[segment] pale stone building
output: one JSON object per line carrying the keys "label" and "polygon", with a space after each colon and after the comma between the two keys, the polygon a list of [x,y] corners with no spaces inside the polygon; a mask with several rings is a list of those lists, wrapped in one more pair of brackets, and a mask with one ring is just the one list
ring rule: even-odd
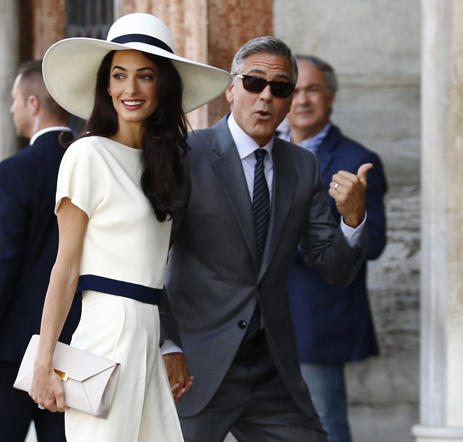
{"label": "pale stone building", "polygon": [[[348,366],[348,379],[351,423],[355,442],[427,442],[463,441],[463,384],[460,373],[463,368],[463,212],[462,208],[463,168],[462,125],[463,31],[459,30],[463,15],[462,0],[350,0],[135,0],[106,0],[104,4],[111,4],[115,16],[134,11],[152,12],[162,17],[173,30],[178,53],[228,69],[233,53],[246,40],[257,35],[273,34],[285,40],[296,52],[317,54],[331,62],[339,74],[340,86],[333,119],[349,135],[379,153],[384,162],[389,184],[387,199],[388,245],[383,255],[369,266],[369,282],[372,305],[381,347],[381,356]],[[40,57],[50,43],[65,35],[66,7],[73,2],[62,0],[6,0],[0,5],[1,52],[4,69],[0,75],[0,93],[4,103],[8,103],[12,79],[17,62],[31,56]],[[6,104],[0,111],[0,159],[13,152],[16,144],[11,118]],[[223,98],[191,115],[192,126],[201,127],[215,122],[227,109]],[[18,10],[18,4],[34,6],[31,10]]]}

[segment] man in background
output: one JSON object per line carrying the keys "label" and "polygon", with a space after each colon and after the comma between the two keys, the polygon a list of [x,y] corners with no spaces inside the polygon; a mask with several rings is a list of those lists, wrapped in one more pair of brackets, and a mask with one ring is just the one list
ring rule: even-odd
{"label": "man in background", "polygon": [[[332,286],[325,281],[298,256],[291,272],[289,282],[289,293],[296,334],[296,338],[303,376],[307,383],[314,403],[330,442],[351,442],[347,411],[347,398],[344,374],[344,363],[379,354],[366,286],[366,264],[364,264],[351,284],[343,288]],[[356,142],[344,136],[338,127],[331,123],[330,117],[337,90],[336,74],[330,65],[317,57],[296,55],[299,74],[290,111],[287,118],[290,124],[289,140],[316,154],[319,160],[322,179],[331,207],[332,213],[338,222],[341,217],[335,201],[328,194],[331,178],[340,169],[355,173],[363,163],[371,163],[375,166],[369,171],[366,197],[367,226],[369,237],[368,259],[376,259],[384,249],[386,241],[386,224],[383,198],[386,191],[386,181],[379,157]]]}
{"label": "man in background", "polygon": [[[49,95],[42,78],[41,60],[27,62],[20,69],[13,86],[11,111],[18,135],[30,139],[29,145],[18,153],[0,163],[0,398],[0,423],[1,439],[10,442],[23,442],[33,419],[39,442],[65,442],[63,414],[40,410],[27,393],[12,388],[21,361],[32,334],[39,333],[42,310],[49,279],[50,272],[56,256],[58,243],[58,230],[54,210],[57,174],[64,150],[59,141],[61,132],[66,141],[71,141],[71,133],[68,127],[68,115]],[[60,340],[68,342],[77,323],[80,312],[78,306],[73,306]]]}

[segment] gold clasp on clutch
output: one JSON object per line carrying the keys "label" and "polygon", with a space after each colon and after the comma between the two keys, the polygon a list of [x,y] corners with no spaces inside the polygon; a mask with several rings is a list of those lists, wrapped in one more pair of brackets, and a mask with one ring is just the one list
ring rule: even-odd
{"label": "gold clasp on clutch", "polygon": [[69,377],[68,373],[55,369],[54,368],[55,373],[59,376],[62,381],[65,382],[67,381]]}

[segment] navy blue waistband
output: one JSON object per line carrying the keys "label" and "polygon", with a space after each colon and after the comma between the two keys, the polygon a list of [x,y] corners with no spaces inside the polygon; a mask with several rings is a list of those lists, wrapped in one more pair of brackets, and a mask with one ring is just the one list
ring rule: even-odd
{"label": "navy blue waistband", "polygon": [[78,286],[76,292],[78,294],[85,290],[90,290],[133,299],[145,303],[156,305],[160,303],[163,290],[123,281],[113,279],[94,275],[80,275]]}

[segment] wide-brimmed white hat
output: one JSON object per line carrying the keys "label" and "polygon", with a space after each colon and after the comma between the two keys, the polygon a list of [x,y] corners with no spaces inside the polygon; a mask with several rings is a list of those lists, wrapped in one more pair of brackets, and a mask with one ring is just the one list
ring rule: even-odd
{"label": "wide-brimmed white hat", "polygon": [[170,59],[180,75],[183,82],[183,108],[185,113],[190,111],[213,99],[224,91],[231,81],[231,76],[226,71],[181,57],[175,54],[173,38],[167,26],[158,18],[152,15],[143,13],[133,13],[121,17],[111,26],[106,40],[78,37],[61,40],[51,46],[45,54],[42,65],[44,81],[49,92],[58,104],[71,113],[86,120],[93,110],[97,72],[105,55],[113,50],[137,50]]}

